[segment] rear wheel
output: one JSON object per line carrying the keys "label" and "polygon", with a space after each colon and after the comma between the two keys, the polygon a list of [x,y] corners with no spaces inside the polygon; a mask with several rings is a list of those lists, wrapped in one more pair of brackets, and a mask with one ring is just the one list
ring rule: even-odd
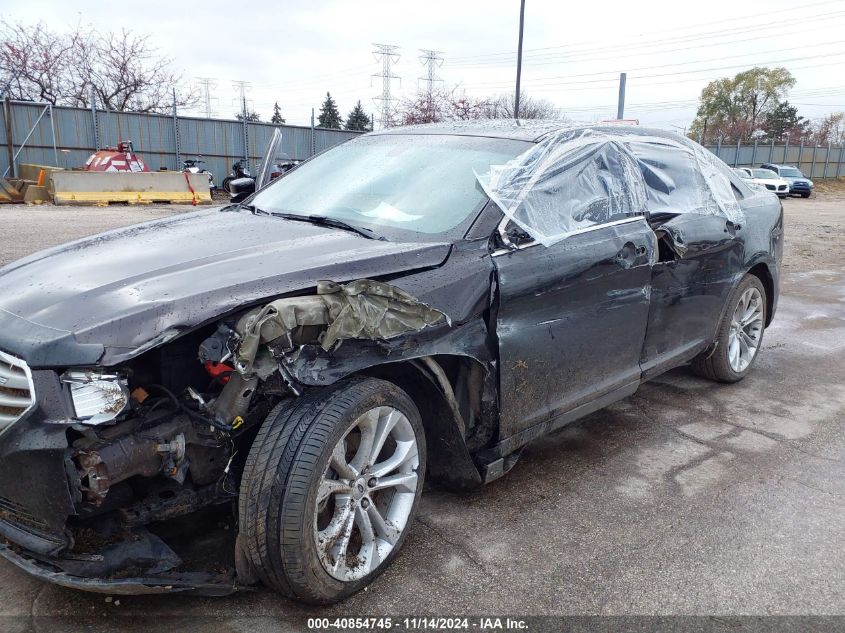
{"label": "rear wheel", "polygon": [[265,421],[251,449],[243,475],[239,504],[241,538],[247,557],[263,583],[283,593],[311,603],[323,604],[338,601],[363,588],[388,566],[401,548],[414,516],[423,485],[425,465],[425,437],[419,413],[411,398],[392,383],[372,378],[358,378],[321,390],[313,390],[273,411]]}
{"label": "rear wheel", "polygon": [[762,342],[766,319],[766,292],[759,278],[750,274],[745,276],[729,298],[728,306],[718,330],[714,350],[705,353],[693,360],[692,367],[695,372],[709,379],[730,383],[739,381],[747,375],[756,358]]}

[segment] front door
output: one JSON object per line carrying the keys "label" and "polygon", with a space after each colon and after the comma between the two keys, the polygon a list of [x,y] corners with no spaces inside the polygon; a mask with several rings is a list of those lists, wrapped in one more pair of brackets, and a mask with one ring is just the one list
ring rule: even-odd
{"label": "front door", "polygon": [[648,319],[650,277],[655,245],[654,233],[641,215],[598,225],[573,234],[550,246],[534,243],[516,250],[499,251],[494,258],[499,281],[499,305],[496,325],[500,362],[500,438],[504,439],[625,388],[635,388],[640,378],[639,361]]}

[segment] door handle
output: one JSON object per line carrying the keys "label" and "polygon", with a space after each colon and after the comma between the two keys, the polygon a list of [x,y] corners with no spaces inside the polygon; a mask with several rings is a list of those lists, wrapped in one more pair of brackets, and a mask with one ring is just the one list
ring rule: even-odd
{"label": "door handle", "polygon": [[735,223],[730,220],[727,220],[725,226],[726,226],[726,230],[729,234],[734,235],[742,228],[740,224]]}
{"label": "door handle", "polygon": [[624,268],[630,268],[635,262],[637,258],[646,253],[646,248],[642,245],[638,247],[631,241],[625,243],[621,249],[617,253],[615,258],[616,262]]}

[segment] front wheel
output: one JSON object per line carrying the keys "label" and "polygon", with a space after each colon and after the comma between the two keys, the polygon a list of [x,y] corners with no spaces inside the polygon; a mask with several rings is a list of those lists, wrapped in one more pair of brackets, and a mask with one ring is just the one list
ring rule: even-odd
{"label": "front wheel", "polygon": [[230,184],[234,179],[235,178],[231,176],[227,176],[221,183],[221,187],[225,192],[230,193]]}
{"label": "front wheel", "polygon": [[739,381],[748,374],[761,346],[765,327],[767,303],[765,288],[758,277],[747,274],[730,296],[726,310],[719,327],[714,348],[693,360],[692,367],[695,372],[704,377],[722,382],[731,383]]}
{"label": "front wheel", "polygon": [[389,565],[400,549],[409,530],[421,494],[425,469],[425,437],[419,411],[407,394],[390,382],[371,378],[355,378],[324,389],[315,389],[276,408],[265,420],[251,448],[242,478],[239,503],[241,541],[251,565],[264,583],[282,593],[310,603],[323,604],[339,601],[366,586]]}

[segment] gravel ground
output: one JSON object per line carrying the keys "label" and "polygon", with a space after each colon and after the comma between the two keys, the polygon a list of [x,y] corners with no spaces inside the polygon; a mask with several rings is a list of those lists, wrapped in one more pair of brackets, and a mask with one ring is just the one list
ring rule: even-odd
{"label": "gravel ground", "polygon": [[[307,609],[262,590],[222,599],[179,597],[123,597],[117,601],[37,582],[4,562],[0,564],[0,580],[5,596],[0,605],[5,630],[107,630],[114,626],[136,631],[163,625],[186,631],[301,630],[305,617],[398,614],[845,614],[845,255],[845,195],[833,191],[808,200],[786,199],[786,251],[781,303],[754,372],[742,383],[725,387],[694,377],[685,369],[675,370],[644,386],[633,396],[528,447],[510,475],[480,490],[460,495],[434,488],[426,493],[406,547],[393,566],[368,589],[342,604],[322,609]],[[0,208],[0,258],[6,262],[35,250],[102,229],[170,214],[172,208],[70,208],[9,206]]]}

